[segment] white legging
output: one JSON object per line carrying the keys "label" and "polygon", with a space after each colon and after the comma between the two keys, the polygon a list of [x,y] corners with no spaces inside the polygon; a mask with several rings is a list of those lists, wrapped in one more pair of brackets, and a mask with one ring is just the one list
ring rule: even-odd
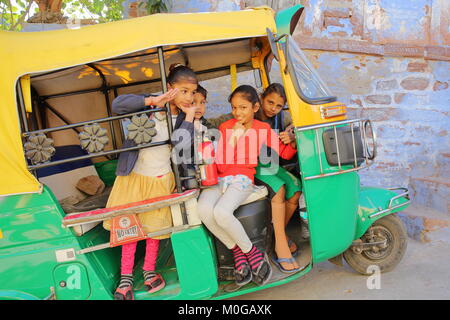
{"label": "white legging", "polygon": [[202,192],[199,198],[197,207],[200,218],[205,225],[228,249],[232,249],[237,244],[243,252],[249,252],[252,247],[252,243],[238,219],[234,216],[234,212],[248,197],[253,191],[252,185],[243,190],[238,188],[233,182],[222,195],[219,185],[206,189]]}

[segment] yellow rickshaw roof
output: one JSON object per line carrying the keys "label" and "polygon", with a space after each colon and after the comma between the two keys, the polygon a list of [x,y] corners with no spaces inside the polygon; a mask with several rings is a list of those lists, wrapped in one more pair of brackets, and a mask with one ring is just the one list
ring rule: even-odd
{"label": "yellow rickshaw roof", "polygon": [[27,168],[22,144],[19,119],[19,112],[16,102],[16,84],[21,76],[72,67],[136,52],[155,47],[264,36],[267,28],[276,33],[274,13],[268,6],[239,11],[206,13],[160,14],[83,27],[78,29],[68,29],[39,32],[14,32],[0,31],[0,60],[2,64],[0,71],[0,91],[2,96],[0,110],[0,117],[2,124],[0,128],[0,171],[2,175],[0,182],[0,195],[34,192],[38,191],[40,187],[39,183]]}

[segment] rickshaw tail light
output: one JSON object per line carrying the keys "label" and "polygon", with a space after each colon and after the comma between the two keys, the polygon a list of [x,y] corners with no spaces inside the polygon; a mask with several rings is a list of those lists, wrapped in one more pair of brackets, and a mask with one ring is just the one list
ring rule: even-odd
{"label": "rickshaw tail light", "polygon": [[346,115],[347,111],[345,110],[347,109],[345,105],[335,105],[333,106],[321,106],[320,108],[321,116],[323,119],[327,119],[331,118],[338,117]]}

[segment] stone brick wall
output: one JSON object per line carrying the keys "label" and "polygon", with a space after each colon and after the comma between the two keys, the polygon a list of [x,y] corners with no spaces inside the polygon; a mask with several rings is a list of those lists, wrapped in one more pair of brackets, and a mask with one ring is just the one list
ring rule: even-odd
{"label": "stone brick wall", "polygon": [[391,186],[409,186],[415,202],[450,214],[450,92],[448,88],[450,79],[450,41],[449,24],[450,2],[440,0],[398,0],[394,1],[376,0],[358,1],[354,0],[336,1],[306,0],[301,2],[305,7],[305,12],[294,34],[294,38],[304,50],[339,100],[349,107],[351,117],[364,117],[374,121],[378,140],[378,156],[373,167],[360,173],[362,183],[368,185]]}
{"label": "stone brick wall", "polygon": [[433,207],[444,212],[448,212],[448,205],[450,181],[450,96],[448,88],[449,76],[449,63],[445,61],[434,61],[417,58],[384,57],[312,50],[306,50],[307,55],[339,100],[348,106],[351,118],[367,118],[373,120],[378,140],[378,155],[375,163],[371,168],[360,173],[362,183],[366,185],[393,186],[410,186],[417,203]]}

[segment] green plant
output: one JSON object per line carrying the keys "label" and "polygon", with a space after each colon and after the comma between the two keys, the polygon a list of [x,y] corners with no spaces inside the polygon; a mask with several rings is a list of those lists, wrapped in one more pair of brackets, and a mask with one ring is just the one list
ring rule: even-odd
{"label": "green plant", "polygon": [[[62,7],[65,14],[71,15],[72,18],[75,18],[77,14],[89,15],[100,23],[119,20],[123,19],[123,9],[122,4],[124,0],[64,0]],[[94,18],[94,15],[99,16]]]}
{"label": "green plant", "polygon": [[143,0],[139,5],[139,7],[142,7],[144,4],[149,15],[152,14],[164,12],[166,12],[168,11],[167,6],[164,0]]}
{"label": "green plant", "polygon": [[[31,1],[16,0],[14,3],[10,0],[0,0],[0,30],[15,31],[21,31],[21,25],[25,20],[25,18],[29,15],[31,7],[33,2]],[[39,10],[36,8],[36,12]]]}
{"label": "green plant", "polygon": [[[78,18],[80,15],[83,16],[89,15],[100,23],[124,19],[123,18],[123,9],[122,4],[124,0],[63,0],[61,8],[62,14],[69,16],[71,18]],[[20,31],[22,28],[22,23],[26,21],[31,15],[39,12],[39,8],[35,2],[31,0],[28,1],[24,0],[0,0],[0,30],[15,31]]]}

